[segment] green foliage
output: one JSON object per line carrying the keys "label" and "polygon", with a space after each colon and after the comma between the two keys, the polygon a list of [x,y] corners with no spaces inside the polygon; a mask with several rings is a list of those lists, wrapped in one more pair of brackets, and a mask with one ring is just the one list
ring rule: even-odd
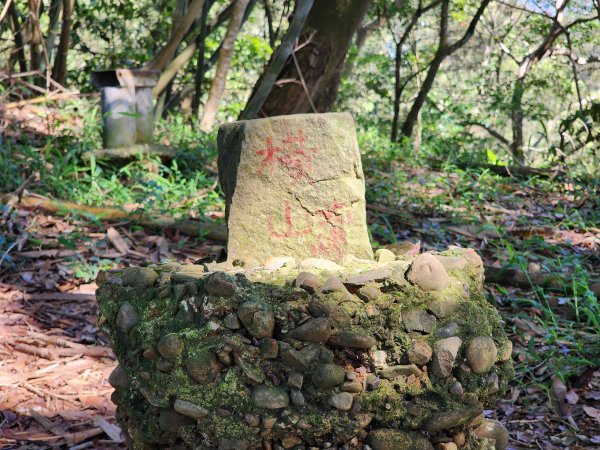
{"label": "green foliage", "polygon": [[[7,142],[0,154],[0,191],[5,192],[15,191],[31,174],[36,179],[28,188],[64,199],[85,205],[127,207],[163,214],[187,214],[192,211],[201,216],[204,210],[219,208],[222,204],[214,183],[216,151],[214,136],[198,132],[180,116],[173,116],[157,123],[159,141],[178,149],[180,155],[172,161],[164,164],[159,158],[141,158],[122,165],[96,160],[85,152],[101,147],[97,107],[87,108],[83,101],[65,103],[63,108],[54,115],[50,130],[61,130],[59,137],[47,136],[40,145],[27,142],[27,135],[23,135],[23,142]],[[89,113],[81,116],[82,128],[65,128],[69,121],[85,110]]]}

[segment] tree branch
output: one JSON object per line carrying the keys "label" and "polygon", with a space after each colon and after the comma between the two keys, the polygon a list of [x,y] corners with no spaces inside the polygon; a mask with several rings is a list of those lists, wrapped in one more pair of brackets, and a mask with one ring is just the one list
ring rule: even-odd
{"label": "tree branch", "polygon": [[499,132],[484,124],[476,121],[468,121],[464,123],[467,125],[477,126],[485,130],[486,132],[499,141],[505,146],[510,148],[510,141],[506,138]]}
{"label": "tree branch", "polygon": [[462,38],[457,41],[453,44],[449,46],[448,50],[450,54],[454,52],[466,44],[466,43],[473,35],[475,31],[477,25],[484,12],[491,0],[483,0],[472,19],[465,33]]}

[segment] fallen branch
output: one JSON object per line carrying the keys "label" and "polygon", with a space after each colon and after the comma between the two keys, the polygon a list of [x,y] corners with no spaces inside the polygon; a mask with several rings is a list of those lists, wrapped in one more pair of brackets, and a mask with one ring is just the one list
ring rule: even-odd
{"label": "fallen branch", "polygon": [[37,97],[25,100],[18,101],[4,104],[5,105],[0,105],[0,111],[3,110],[18,108],[24,106],[32,104],[43,103],[57,101],[66,99],[74,97],[82,97],[89,96],[91,97],[100,95],[97,93],[89,93],[69,92],[64,93],[52,94],[45,96]]}
{"label": "fallen branch", "polygon": [[[96,346],[87,346],[83,344],[69,341],[58,336],[51,336],[31,331],[27,334],[34,339],[63,348],[57,352],[62,356],[69,356],[80,355],[94,357],[105,357],[115,359],[112,349],[108,347]],[[68,351],[63,350],[68,348]]]}
{"label": "fallen branch", "polygon": [[[517,287],[523,289],[532,289],[535,287],[539,287],[555,292],[570,293],[573,289],[567,274],[535,272],[526,272],[519,269],[509,268],[505,267],[501,268],[490,266],[484,266],[486,283],[492,283],[507,286]],[[593,290],[596,285],[597,287],[600,280],[591,280],[590,285]]]}
{"label": "fallen branch", "polygon": [[[464,170],[469,169],[486,169],[493,173],[500,175],[500,176],[513,177],[517,176],[521,177],[534,176],[532,175],[548,178],[562,177],[567,174],[561,169],[545,169],[526,166],[508,166],[484,163],[472,162],[465,163],[463,162],[455,162],[456,166]],[[429,162],[432,168],[439,170],[442,168],[443,163],[438,160],[429,159]]]}
{"label": "fallen branch", "polygon": [[14,350],[23,353],[28,354],[46,359],[51,361],[56,359],[55,353],[49,349],[37,347],[26,344],[21,343],[13,346]]}
{"label": "fallen branch", "polygon": [[509,177],[520,176],[525,177],[534,175],[546,178],[553,178],[564,174],[559,170],[543,169],[524,166],[506,166],[481,163],[474,163],[472,162],[467,164],[459,163],[458,166],[463,169],[476,168],[486,169],[496,174]]}
{"label": "fallen branch", "polygon": [[[171,217],[161,216],[152,217],[142,212],[134,212],[130,213],[116,208],[108,208],[87,206],[60,200],[52,199],[37,195],[25,194],[17,205],[23,209],[36,210],[42,210],[48,213],[60,215],[67,215],[75,213],[93,216],[102,221],[109,222],[128,220],[136,221],[143,226],[160,229],[170,228],[177,230],[183,234],[196,237],[204,237],[211,240],[223,242],[227,240],[227,233],[225,225],[188,220],[177,220]],[[0,195],[1,203],[7,203],[14,194]]]}

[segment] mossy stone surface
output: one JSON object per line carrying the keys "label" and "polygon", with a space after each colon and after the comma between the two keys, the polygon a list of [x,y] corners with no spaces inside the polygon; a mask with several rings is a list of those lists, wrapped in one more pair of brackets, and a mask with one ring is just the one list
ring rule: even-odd
{"label": "mossy stone surface", "polygon": [[[108,380],[116,388],[112,398],[117,405],[117,415],[132,449],[206,449],[231,448],[261,449],[263,445],[325,448],[325,444],[354,450],[369,444],[372,449],[432,449],[432,443],[466,436],[464,449],[473,450],[490,441],[475,418],[494,405],[514,374],[508,342],[498,312],[483,298],[481,266],[469,251],[455,249],[435,255],[445,257],[449,284],[441,291],[426,290],[406,279],[406,273],[417,257],[402,255],[389,264],[350,261],[337,276],[345,289],[298,287],[295,281],[306,266],[287,264],[276,270],[259,268],[209,272],[223,267],[212,263],[207,271],[199,266],[153,265],[146,267],[158,276],[153,283],[123,282],[123,278],[138,281],[140,271],[130,268],[106,276],[97,292],[101,327],[109,336],[120,364]],[[483,337],[487,339],[482,351],[486,358],[486,373],[478,373],[469,366],[469,345]],[[333,276],[326,263],[309,270],[320,287]],[[451,357],[440,377],[436,370],[436,351],[442,347]],[[402,321],[408,310],[414,319],[425,318],[426,326],[409,327]],[[378,291],[374,297],[358,292],[365,286]],[[210,279],[224,282],[219,292],[210,286]],[[461,343],[451,348],[443,348],[446,339]],[[456,336],[443,338],[449,323]],[[364,286],[355,283],[369,278]]]}

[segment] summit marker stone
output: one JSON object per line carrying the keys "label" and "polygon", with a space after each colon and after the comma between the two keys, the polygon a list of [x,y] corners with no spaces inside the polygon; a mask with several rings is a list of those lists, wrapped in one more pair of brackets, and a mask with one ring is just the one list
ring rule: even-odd
{"label": "summit marker stone", "polygon": [[347,113],[327,113],[323,114],[304,114],[234,122],[220,126],[218,137],[219,156],[218,161],[221,185],[226,197],[226,216],[228,228],[228,260],[265,260],[272,257],[285,255],[297,258],[324,258],[340,262],[345,255],[373,259],[366,223],[364,176],[352,116]]}

